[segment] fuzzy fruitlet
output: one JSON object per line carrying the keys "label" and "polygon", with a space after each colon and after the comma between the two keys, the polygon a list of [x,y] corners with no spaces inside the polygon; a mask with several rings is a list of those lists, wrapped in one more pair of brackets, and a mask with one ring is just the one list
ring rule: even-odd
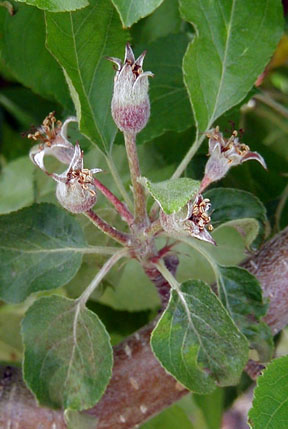
{"label": "fuzzy fruitlet", "polygon": [[210,223],[211,219],[208,213],[211,206],[209,199],[205,198],[200,194],[198,194],[195,199],[188,202],[187,205],[178,212],[168,215],[161,211],[160,214],[160,220],[162,228],[169,233],[178,233],[191,236],[215,245],[216,243],[208,231],[212,231],[213,227]]}
{"label": "fuzzy fruitlet", "polygon": [[112,57],[108,57],[109,60],[116,64],[117,68],[116,74],[114,80],[114,89],[111,107],[113,118],[118,128],[123,132],[134,134],[139,133],[146,125],[150,115],[150,105],[148,93],[148,77],[154,75],[150,71],[143,72],[142,67],[146,52],[145,50],[135,61],[134,54],[129,43],[126,44],[124,64],[120,59]]}

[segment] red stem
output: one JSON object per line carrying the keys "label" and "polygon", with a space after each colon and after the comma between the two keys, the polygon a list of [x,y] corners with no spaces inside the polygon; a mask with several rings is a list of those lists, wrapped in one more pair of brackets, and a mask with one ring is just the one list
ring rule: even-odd
{"label": "red stem", "polygon": [[121,202],[105,185],[101,183],[98,179],[94,178],[94,183],[97,188],[112,204],[118,212],[120,214],[121,218],[127,222],[129,226],[133,223],[134,219],[133,215],[132,214],[126,206],[126,205]]}
{"label": "red stem", "polygon": [[92,222],[104,233],[120,243],[125,246],[128,246],[131,240],[131,238],[130,234],[123,233],[112,226],[99,217],[92,209],[91,209],[83,213],[88,217],[89,217]]}

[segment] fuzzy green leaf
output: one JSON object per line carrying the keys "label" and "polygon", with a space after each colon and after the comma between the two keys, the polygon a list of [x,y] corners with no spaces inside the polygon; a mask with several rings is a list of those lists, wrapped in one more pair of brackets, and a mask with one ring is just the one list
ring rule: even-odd
{"label": "fuzzy green leaf", "polygon": [[163,211],[167,214],[171,214],[177,212],[183,208],[187,203],[189,201],[195,197],[199,189],[200,182],[189,178],[172,179],[157,183],[153,183],[146,178],[140,178],[141,182],[147,189],[151,195],[160,206]]}
{"label": "fuzzy green leaf", "polygon": [[181,29],[182,20],[180,16],[178,0],[165,0],[153,13],[133,26],[131,30],[132,36],[135,43],[136,44],[150,43],[152,41],[166,36],[172,33],[178,33]]}
{"label": "fuzzy green leaf", "polygon": [[51,0],[17,0],[18,2],[25,3],[29,5],[34,6],[40,9],[46,10],[50,12],[60,12],[75,11],[75,10],[83,8],[89,5],[89,4],[88,0],[59,0],[55,1]]}
{"label": "fuzzy green leaf", "polygon": [[254,429],[286,429],[288,420],[288,409],[287,405],[288,389],[288,356],[284,356],[273,361],[267,366],[262,375],[258,377],[257,386],[254,392],[254,396],[253,405],[249,412],[249,419],[250,427]]}
{"label": "fuzzy green leaf", "polygon": [[235,189],[223,188],[216,188],[205,193],[205,196],[211,200],[212,208],[213,213],[211,217],[213,226],[216,227],[222,224],[230,225],[236,228],[239,232],[245,236],[247,246],[255,250],[259,247],[264,238],[265,233],[266,215],[266,209],[259,199],[253,195],[245,191]]}
{"label": "fuzzy green leaf", "polygon": [[73,217],[62,209],[50,204],[39,204],[0,217],[0,233],[1,237],[0,252],[0,295],[2,300],[15,303],[23,301],[32,293],[42,290],[54,289],[65,284],[74,277],[81,265],[82,259],[82,250],[86,243],[81,227]]}
{"label": "fuzzy green leaf", "polygon": [[83,307],[76,301],[53,295],[55,296],[39,298],[28,310],[22,324],[22,334],[25,347],[24,364],[24,378],[29,387],[35,395],[40,404],[54,408],[59,407],[69,408],[75,410],[82,410],[93,406],[102,396],[111,376],[112,368],[112,349],[109,338],[104,326],[95,313]]}
{"label": "fuzzy green leaf", "polygon": [[124,27],[130,27],[142,18],[152,13],[164,0],[144,0],[146,1],[140,0],[112,0],[113,3],[117,10],[119,14]]}
{"label": "fuzzy green leaf", "polygon": [[[192,398],[193,400],[201,410],[204,420],[206,424],[204,429],[218,429],[221,427],[221,423],[223,415],[224,402],[225,394],[225,390],[221,388],[217,388],[210,394],[204,395],[200,395],[194,394]],[[201,424],[194,429],[200,429]]]}
{"label": "fuzzy green leaf", "polygon": [[189,46],[184,58],[184,78],[189,94],[199,132],[204,132],[209,129],[217,118],[244,98],[271,57],[283,32],[283,8],[280,0],[216,0],[212,2],[208,0],[180,0],[180,8],[183,18],[193,24],[196,30],[196,36]]}
{"label": "fuzzy green leaf", "polygon": [[71,13],[56,14],[46,13],[47,37],[47,46],[63,68],[76,109],[80,125],[80,131],[103,150],[108,151],[116,136],[116,127],[111,116],[110,107],[112,95],[114,72],[112,65],[106,60],[105,56],[112,56],[122,58],[124,54],[124,47],[127,40],[127,33],[122,30],[119,18],[111,3],[104,0],[90,0],[90,6],[82,10]]}
{"label": "fuzzy green leaf", "polygon": [[261,319],[266,313],[268,305],[262,298],[262,291],[261,286],[258,280],[244,268],[236,267],[232,267],[218,266],[218,271],[219,275],[218,280],[220,288],[220,296],[222,301],[236,324],[241,331],[247,338],[251,347],[257,350],[260,362],[267,362],[272,358],[273,350],[273,346],[272,333],[266,324],[260,323]]}
{"label": "fuzzy green leaf", "polygon": [[136,260],[129,260],[120,271],[118,266],[108,274],[105,279],[105,291],[98,300],[103,304],[108,305],[117,310],[126,310],[132,312],[141,311],[149,309],[154,309],[160,306],[160,299],[154,284],[150,281],[142,268]]}
{"label": "fuzzy green leaf", "polygon": [[[33,173],[35,172],[35,168],[28,157],[26,155],[25,157],[21,157],[7,164],[3,169],[0,176],[0,213],[3,214],[16,210],[33,202]],[[21,171],[21,180],[19,180],[19,171]],[[14,192],[10,192],[12,188]]]}
{"label": "fuzzy green leaf", "polygon": [[186,429],[193,429],[193,425],[183,409],[176,405],[173,405],[148,421],[142,425],[141,424],[141,429],[173,429],[177,428]]}
{"label": "fuzzy green leaf", "polygon": [[222,301],[229,311],[235,322],[239,325],[245,324],[248,315],[252,315],[258,320],[265,315],[267,308],[267,304],[263,306],[262,295],[262,290],[259,281],[251,274],[243,268],[235,267],[218,266],[219,274],[219,280],[221,296]]}
{"label": "fuzzy green leaf", "polygon": [[7,304],[5,305],[2,304],[0,308],[0,361],[5,361],[10,362],[17,361],[21,361],[23,352],[22,341],[20,333],[20,327],[23,316],[26,309],[24,305],[18,305],[16,306]]}
{"label": "fuzzy green leaf", "polygon": [[93,427],[97,427],[97,423],[99,419],[97,417],[89,415],[88,413],[76,411],[75,410],[67,409],[64,413],[64,417],[66,425],[67,425],[67,429],[90,429]]}
{"label": "fuzzy green leaf", "polygon": [[246,340],[236,327],[228,314],[216,296],[211,290],[209,286],[202,281],[190,280],[181,285],[180,291],[172,290],[169,304],[158,323],[152,334],[151,345],[154,353],[164,368],[186,387],[195,392],[203,394],[211,392],[215,387],[215,381],[222,386],[237,384],[244,366],[248,358],[248,345]]}
{"label": "fuzzy green leaf", "polygon": [[25,86],[30,88],[38,94],[58,102],[66,107],[71,108],[72,104],[68,88],[62,70],[55,60],[47,50],[45,46],[45,30],[44,13],[36,8],[24,5],[18,5],[16,15],[10,16],[7,12],[3,29],[3,43],[2,58],[12,72],[16,79]]}

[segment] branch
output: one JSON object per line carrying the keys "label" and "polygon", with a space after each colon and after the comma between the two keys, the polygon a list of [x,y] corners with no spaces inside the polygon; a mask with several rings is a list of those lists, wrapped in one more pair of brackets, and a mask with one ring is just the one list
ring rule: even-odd
{"label": "branch", "polygon": [[[155,322],[152,322],[114,348],[114,355],[115,361],[112,379],[103,397],[95,407],[87,412],[95,417],[95,429],[127,429],[141,423],[179,399],[188,392],[174,378],[167,374],[155,358],[150,348],[149,339]],[[288,228],[287,228],[265,244],[259,252],[243,265],[260,280],[264,295],[270,297],[270,304],[268,313],[265,319],[270,326],[274,334],[278,332],[288,324]],[[12,369],[6,377],[2,378],[0,386],[0,397],[2,391],[2,400],[0,404],[0,427],[6,428],[15,427],[26,429],[37,427],[41,423],[42,429],[51,428],[53,423],[55,429],[65,428],[62,413],[43,408],[38,408],[31,394],[24,386],[19,377],[20,369]],[[98,422],[96,426],[96,417]]]}
{"label": "branch", "polygon": [[262,285],[263,296],[269,298],[269,308],[264,320],[271,328],[273,335],[275,335],[285,327],[288,323],[288,226],[284,230],[275,236],[263,246],[259,252],[249,260],[242,266],[255,275]]}

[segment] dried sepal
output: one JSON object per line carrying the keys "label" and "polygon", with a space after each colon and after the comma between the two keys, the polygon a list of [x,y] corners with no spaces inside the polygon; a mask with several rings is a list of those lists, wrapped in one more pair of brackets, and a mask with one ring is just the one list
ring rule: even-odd
{"label": "dried sepal", "polygon": [[150,116],[150,104],[148,94],[148,77],[154,75],[151,71],[143,72],[142,66],[146,54],[146,50],[135,60],[133,51],[129,43],[126,43],[125,58],[123,64],[120,59],[113,57],[107,57],[107,59],[113,62],[116,67],[116,72],[114,80],[114,88],[111,109],[113,118],[117,126],[122,132],[126,132],[136,134],[144,128]]}
{"label": "dried sepal", "polygon": [[230,168],[249,160],[256,160],[265,168],[267,168],[264,160],[262,156],[256,152],[251,152],[249,146],[243,143],[239,142],[238,134],[236,130],[234,131],[229,139],[224,138],[218,126],[205,134],[209,139],[209,157],[205,169],[205,174],[201,184],[200,191],[201,192],[211,183],[219,180],[224,177]]}
{"label": "dried sepal", "polygon": [[44,163],[44,156],[49,155],[53,156],[61,162],[65,164],[69,164],[73,158],[74,152],[74,146],[67,140],[67,132],[68,124],[72,122],[77,122],[77,117],[70,117],[65,120],[63,125],[61,121],[57,121],[52,111],[44,120],[41,126],[32,132],[28,133],[27,137],[34,141],[40,142],[32,147],[29,153],[30,158],[33,163],[47,173]]}
{"label": "dried sepal", "polygon": [[178,233],[191,236],[215,245],[216,244],[210,233],[213,229],[211,223],[211,219],[208,213],[211,207],[210,200],[205,198],[200,194],[198,194],[194,201],[189,201],[185,207],[181,210],[179,212],[168,215],[161,211],[160,214],[160,220],[162,228],[169,233]]}

